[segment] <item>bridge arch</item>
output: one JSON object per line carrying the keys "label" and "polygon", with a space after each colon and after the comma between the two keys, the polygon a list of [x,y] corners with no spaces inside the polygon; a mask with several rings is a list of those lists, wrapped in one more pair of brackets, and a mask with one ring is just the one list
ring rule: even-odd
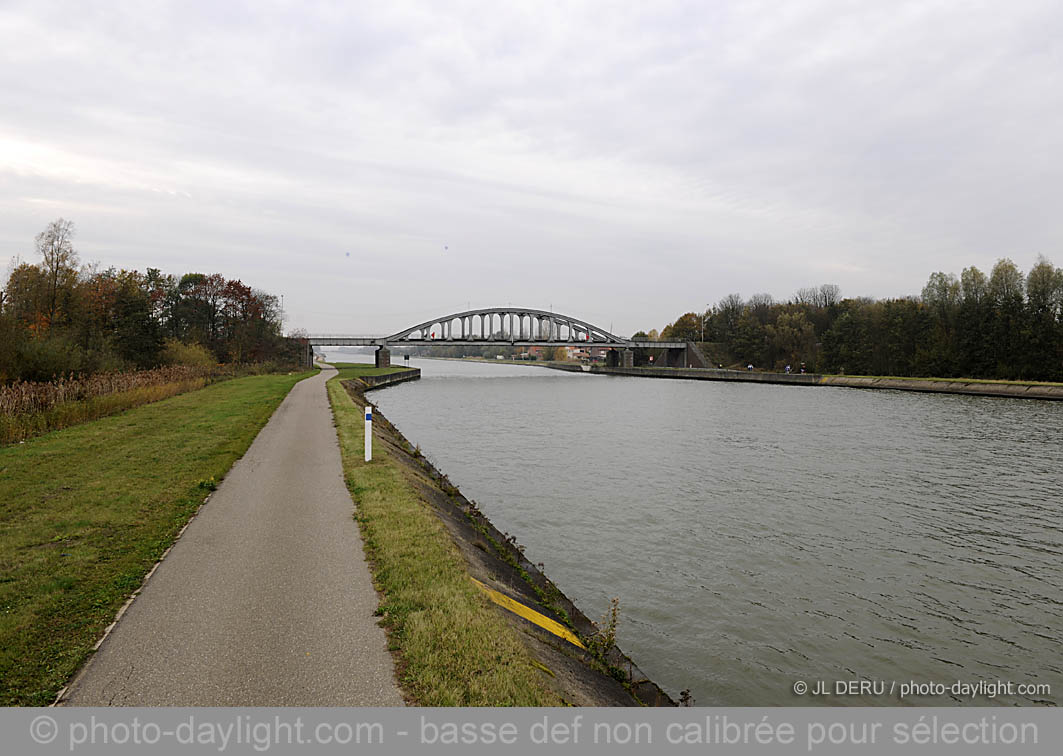
{"label": "bridge arch", "polygon": [[504,307],[469,310],[431,319],[392,334],[381,340],[386,344],[423,343],[454,341],[546,343],[585,343],[627,346],[631,341],[581,319],[559,313],[527,308]]}
{"label": "bridge arch", "polygon": [[431,319],[384,337],[372,336],[312,335],[305,337],[308,356],[313,346],[376,346],[376,366],[383,367],[390,365],[390,346],[508,345],[513,346],[531,346],[549,344],[575,344],[610,348],[609,359],[626,367],[633,365],[633,350],[636,346],[663,351],[667,366],[676,367],[691,366],[708,367],[698,349],[689,350],[687,342],[636,341],[618,336],[585,320],[560,313],[538,309],[507,306],[469,310]]}

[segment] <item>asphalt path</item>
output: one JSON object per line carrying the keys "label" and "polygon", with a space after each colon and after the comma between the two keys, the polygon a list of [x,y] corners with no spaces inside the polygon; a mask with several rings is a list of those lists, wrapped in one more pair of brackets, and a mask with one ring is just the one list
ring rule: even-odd
{"label": "asphalt path", "polygon": [[295,385],[242,459],[238,461],[143,587],[141,592],[64,695],[62,704],[94,706],[402,706],[386,639],[373,614],[378,604],[364,557],[361,538],[353,517],[354,505],[344,484],[338,445],[324,383],[336,371],[330,368]]}

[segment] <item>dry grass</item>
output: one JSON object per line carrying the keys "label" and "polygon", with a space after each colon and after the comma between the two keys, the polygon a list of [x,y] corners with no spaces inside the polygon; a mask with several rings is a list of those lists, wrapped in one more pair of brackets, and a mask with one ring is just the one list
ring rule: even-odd
{"label": "dry grass", "polygon": [[49,382],[18,382],[0,389],[0,445],[15,443],[44,433],[100,418],[128,409],[164,399],[222,380],[259,371],[250,366],[230,365],[191,366],[178,365],[132,372],[99,374],[82,377],[65,377]]}

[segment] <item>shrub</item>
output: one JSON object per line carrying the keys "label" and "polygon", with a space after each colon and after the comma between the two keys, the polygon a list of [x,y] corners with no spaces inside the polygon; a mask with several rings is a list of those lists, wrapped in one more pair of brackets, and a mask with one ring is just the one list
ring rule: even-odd
{"label": "shrub", "polygon": [[18,346],[18,375],[25,381],[49,381],[58,376],[80,372],[84,367],[85,358],[83,350],[67,338],[55,336],[37,339],[31,338],[24,341]]}
{"label": "shrub", "polygon": [[162,360],[165,365],[182,365],[202,367],[214,366],[218,362],[212,353],[202,345],[185,343],[175,339],[168,339],[165,343],[162,353]]}

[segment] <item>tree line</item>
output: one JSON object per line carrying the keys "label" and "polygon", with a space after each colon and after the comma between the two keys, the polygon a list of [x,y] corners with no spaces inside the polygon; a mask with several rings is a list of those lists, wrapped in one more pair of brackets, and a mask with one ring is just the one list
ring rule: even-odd
{"label": "tree line", "polygon": [[810,371],[873,375],[952,377],[1063,381],[1063,272],[1042,256],[1026,275],[1009,259],[1000,259],[988,275],[971,265],[959,274],[933,272],[920,295],[892,299],[842,298],[838,286],[830,284],[799,290],[788,302],[775,301],[769,294],[757,294],[747,300],[733,293],[703,313],[688,312],[660,331],[640,332],[634,338],[701,341],[709,359],[721,364],[776,370],[805,363]]}
{"label": "tree line", "polygon": [[82,265],[73,245],[74,223],[60,218],[35,237],[39,263],[14,260],[5,286],[0,295],[0,384],[19,380],[46,381],[60,375],[121,371],[173,363],[295,361],[296,346],[281,335],[282,314],[276,297],[219,274],[188,273],[178,277],[150,267],[146,272]]}

